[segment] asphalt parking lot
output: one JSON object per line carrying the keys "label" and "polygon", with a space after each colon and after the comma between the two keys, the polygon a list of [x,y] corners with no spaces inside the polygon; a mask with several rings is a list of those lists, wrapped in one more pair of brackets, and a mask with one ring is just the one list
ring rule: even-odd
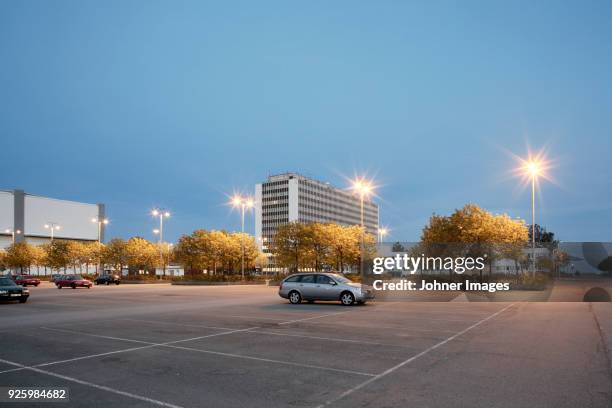
{"label": "asphalt parking lot", "polygon": [[568,303],[373,302],[363,306],[344,307],[334,303],[291,305],[276,295],[276,289],[260,286],[209,287],[205,286],[125,285],[61,291],[47,284],[32,289],[28,304],[1,304],[0,386],[70,388],[69,403],[16,403],[12,406],[71,407],[315,407],[328,406],[355,407],[612,407],[612,380],[607,342],[599,320],[610,317],[610,304]]}

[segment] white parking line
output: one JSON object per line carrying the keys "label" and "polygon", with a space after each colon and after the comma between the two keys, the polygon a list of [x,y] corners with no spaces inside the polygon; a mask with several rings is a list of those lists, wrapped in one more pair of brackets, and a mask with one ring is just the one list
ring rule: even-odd
{"label": "white parking line", "polygon": [[265,320],[282,321],[286,321],[286,319],[284,318],[277,318],[265,317],[255,316],[251,316],[241,315],[243,316],[237,315],[229,315],[225,317],[229,317],[243,319],[258,319]]}
{"label": "white parking line", "polygon": [[287,361],[263,358],[251,356],[207,350],[188,347],[169,345],[165,345],[163,346],[177,349],[186,350],[228,357],[246,359],[292,366],[303,368],[308,368],[350,374],[373,377],[375,376],[375,374],[357,371],[349,370],[306,364],[298,363]]}
{"label": "white parking line", "polygon": [[[42,329],[69,333],[92,337],[126,341],[127,342],[134,342],[148,344],[145,346],[129,349],[129,351],[147,348],[158,347],[166,347],[228,357],[245,359],[306,368],[310,368],[314,369],[366,376],[374,376],[375,374],[351,370],[340,369],[329,367],[306,364],[298,363],[287,361],[263,358],[245,355],[221,352],[210,350],[175,345],[179,343],[241,332],[248,332],[257,329],[258,327],[230,331],[174,341],[161,343],[153,343],[144,341],[125,338],[95,334],[84,332],[70,330],[41,327]],[[87,356],[72,359],[49,363],[40,364],[32,367],[39,367],[73,361],[91,357]],[[118,353],[122,351],[105,353],[99,355]],[[10,371],[15,371],[19,369],[13,369]]]}
{"label": "white parking line", "polygon": [[261,334],[292,337],[312,339],[315,340],[323,340],[328,341],[343,342],[356,344],[371,345],[390,347],[408,348],[410,346],[400,345],[396,345],[384,343],[358,340],[350,339],[315,336],[295,334],[273,332],[271,331],[253,330],[248,332],[254,334]]}
{"label": "white parking line", "polygon": [[348,313],[350,312],[348,311],[344,311],[342,312],[330,313],[328,314],[311,317],[286,321],[277,324],[282,325],[291,324],[293,323],[312,320],[332,316]]}
{"label": "white parking line", "polygon": [[158,321],[138,319],[125,318],[115,319],[115,320],[132,321],[136,322],[153,323],[159,323],[178,326],[192,327],[203,328],[223,330],[232,330],[236,328],[231,328],[215,326],[200,325],[174,322],[162,321]]}
{"label": "white parking line", "polygon": [[0,362],[14,366],[20,367],[14,370],[28,370],[58,378],[94,388],[104,391],[147,402],[156,405],[171,408],[182,408],[181,406],[169,403],[132,393],[127,392],[97,384],[75,378],[52,372],[33,367],[27,366],[0,358]]}
{"label": "white parking line", "polygon": [[144,346],[136,347],[89,355],[82,356],[69,359],[55,361],[28,366],[24,366],[21,368],[0,371],[0,374],[32,368],[41,367],[77,361],[116,354],[139,350],[183,342],[197,340],[204,338],[230,334],[237,332],[254,329],[258,327],[246,329],[235,330],[201,336],[185,339],[162,343],[155,343],[138,340],[115,337],[110,336],[98,335],[82,332],[64,329],[54,329],[43,327],[41,329],[63,332],[88,336],[102,338],[145,344]]}
{"label": "white parking line", "polygon": [[327,401],[316,408],[322,408],[332,404],[342,399],[368,385],[392,373],[398,369],[410,363],[436,349],[444,345],[462,335],[475,328],[485,322],[495,317],[514,305],[513,303],[477,322],[442,341],[413,356],[375,376],[344,392],[335,398]]}

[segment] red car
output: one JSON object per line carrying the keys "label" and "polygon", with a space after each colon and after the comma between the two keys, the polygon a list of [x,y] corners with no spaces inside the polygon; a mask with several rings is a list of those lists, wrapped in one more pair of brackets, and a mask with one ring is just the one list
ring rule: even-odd
{"label": "red car", "polygon": [[85,287],[89,289],[93,285],[91,281],[84,279],[78,275],[67,275],[62,277],[55,280],[55,283],[58,289],[62,289],[62,287],[70,287],[74,289],[78,287]]}
{"label": "red car", "polygon": [[24,275],[19,275],[14,278],[15,283],[24,287],[28,286],[29,285],[37,286],[40,284],[40,280],[36,278],[30,276]]}

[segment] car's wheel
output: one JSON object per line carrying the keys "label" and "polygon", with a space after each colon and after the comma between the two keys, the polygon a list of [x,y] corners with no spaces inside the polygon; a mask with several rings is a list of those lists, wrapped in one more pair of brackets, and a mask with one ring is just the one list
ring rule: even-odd
{"label": "car's wheel", "polygon": [[62,286],[58,284],[59,285],[56,285],[58,289],[62,289]]}
{"label": "car's wheel", "polygon": [[19,299],[19,303],[26,303],[28,299],[28,297],[22,297]]}
{"label": "car's wheel", "polygon": [[107,286],[110,285],[110,281],[107,281],[106,284]]}
{"label": "car's wheel", "polygon": [[76,289],[76,284],[73,283],[71,286],[72,289]]}
{"label": "car's wheel", "polygon": [[118,281],[114,283],[117,285],[118,285],[121,283]]}
{"label": "car's wheel", "polygon": [[355,299],[354,295],[350,292],[346,291],[341,294],[340,299],[342,305],[348,306],[352,305],[355,301]]}
{"label": "car's wheel", "polygon": [[38,284],[33,285],[36,287],[37,287],[40,285]]}
{"label": "car's wheel", "polygon": [[91,286],[93,285],[88,285],[87,288],[90,289],[91,289]]}
{"label": "car's wheel", "polygon": [[288,296],[290,303],[294,304],[298,304],[301,303],[302,298],[299,292],[295,291],[291,291]]}

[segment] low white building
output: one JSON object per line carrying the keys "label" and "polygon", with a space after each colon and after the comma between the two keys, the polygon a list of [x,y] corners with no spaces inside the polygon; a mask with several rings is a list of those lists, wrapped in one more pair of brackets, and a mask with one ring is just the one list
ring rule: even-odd
{"label": "low white building", "polygon": [[26,242],[30,244],[39,245],[50,242],[51,238],[86,241],[104,240],[105,224],[94,221],[105,219],[105,204],[94,204],[71,201],[39,196],[27,193],[22,190],[0,190],[0,249],[8,247],[14,242]]}
{"label": "low white building", "polygon": [[156,276],[167,276],[171,277],[184,276],[184,268],[180,265],[168,265],[165,270],[165,272],[163,268],[157,267],[155,271]]}

